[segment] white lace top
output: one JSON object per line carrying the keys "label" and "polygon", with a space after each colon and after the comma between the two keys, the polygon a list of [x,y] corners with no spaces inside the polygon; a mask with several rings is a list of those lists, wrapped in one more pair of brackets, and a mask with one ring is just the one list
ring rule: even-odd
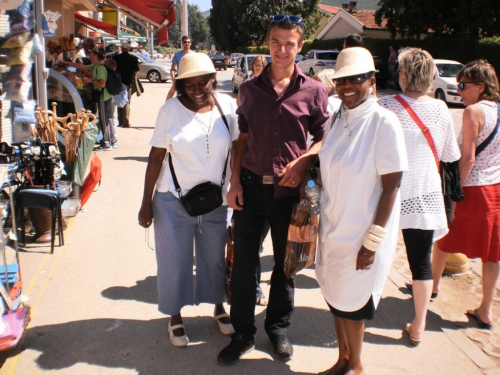
{"label": "white lace top", "polygon": [[[421,130],[398,101],[392,97],[386,97],[379,100],[380,105],[394,112],[398,117],[403,127],[409,165],[409,170],[404,172],[401,187],[401,208],[400,229],[410,228],[428,230],[434,230],[434,241],[447,234],[447,222],[441,185],[441,180],[433,153],[426,138]],[[439,160],[446,162],[452,162],[461,158],[455,134],[451,115],[446,105],[441,100],[414,100],[401,94],[425,125],[429,129],[436,147]]]}
{"label": "white lace top", "polygon": [[[480,154],[476,159],[472,170],[463,186],[480,186],[491,185],[500,183],[500,134],[497,134],[491,142]],[[475,145],[480,145],[492,132],[496,125],[498,108],[496,102],[485,100],[476,103],[484,109],[485,121],[483,128],[479,134]],[[461,131],[458,140],[460,145],[462,145],[462,133]]]}

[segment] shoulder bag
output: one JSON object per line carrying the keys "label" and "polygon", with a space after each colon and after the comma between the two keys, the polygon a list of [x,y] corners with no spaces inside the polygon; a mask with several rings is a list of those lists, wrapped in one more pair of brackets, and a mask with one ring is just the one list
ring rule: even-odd
{"label": "shoulder bag", "polygon": [[476,147],[475,154],[476,157],[489,145],[496,135],[500,127],[500,104],[496,102],[497,106],[497,122],[495,127],[492,132],[481,144]]}
{"label": "shoulder bag", "polygon": [[[209,181],[195,186],[185,195],[183,195],[174,170],[170,152],[168,155],[169,166],[175,187],[182,204],[190,216],[199,216],[210,212],[221,206],[223,201],[222,194],[222,187],[225,182],[227,164],[230,152],[229,149],[225,162],[220,186]],[[229,132],[230,132],[227,120],[215,96],[213,96],[216,105],[221,115],[225,125]]]}
{"label": "shoulder bag", "polygon": [[436,147],[429,129],[425,126],[421,120],[411,107],[400,95],[396,95],[394,98],[401,104],[423,133],[432,151],[441,177],[442,189],[447,217],[448,224],[451,224],[452,220],[451,209],[452,211],[452,200],[458,202],[464,199],[464,196],[460,180],[458,164],[458,160],[450,163],[440,161],[437,152]]}

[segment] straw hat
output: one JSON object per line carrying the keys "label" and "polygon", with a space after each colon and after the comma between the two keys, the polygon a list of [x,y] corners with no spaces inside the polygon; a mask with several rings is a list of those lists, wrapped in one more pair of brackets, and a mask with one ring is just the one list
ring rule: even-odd
{"label": "straw hat", "polygon": [[332,78],[333,79],[358,75],[376,71],[371,53],[366,49],[362,47],[351,47],[342,50],[339,54],[336,61],[336,70]]}
{"label": "straw hat", "polygon": [[194,53],[192,52],[187,54],[182,57],[179,63],[179,67],[177,79],[182,79],[209,74],[215,74],[216,72],[215,68],[212,61],[208,55],[201,53]]}
{"label": "straw hat", "polygon": [[131,48],[131,44],[127,41],[123,41],[121,44],[121,48],[129,50]]}

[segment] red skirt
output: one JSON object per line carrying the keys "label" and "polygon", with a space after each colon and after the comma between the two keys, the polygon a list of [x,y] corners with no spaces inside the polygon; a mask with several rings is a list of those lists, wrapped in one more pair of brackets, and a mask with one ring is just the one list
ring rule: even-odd
{"label": "red skirt", "polygon": [[464,253],[469,259],[481,258],[482,262],[498,262],[500,259],[500,184],[495,185],[463,187],[465,197],[463,201],[457,203],[454,220],[449,228],[449,233],[443,238],[437,242],[439,249],[448,253]]}

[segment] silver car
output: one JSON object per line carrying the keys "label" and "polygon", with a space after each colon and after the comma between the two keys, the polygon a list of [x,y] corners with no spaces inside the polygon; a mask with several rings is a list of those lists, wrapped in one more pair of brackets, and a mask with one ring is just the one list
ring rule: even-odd
{"label": "silver car", "polygon": [[138,79],[147,79],[153,83],[157,83],[167,81],[170,76],[170,67],[165,64],[156,63],[148,57],[134,53],[130,53],[135,56],[136,56],[139,61],[139,66]]}

